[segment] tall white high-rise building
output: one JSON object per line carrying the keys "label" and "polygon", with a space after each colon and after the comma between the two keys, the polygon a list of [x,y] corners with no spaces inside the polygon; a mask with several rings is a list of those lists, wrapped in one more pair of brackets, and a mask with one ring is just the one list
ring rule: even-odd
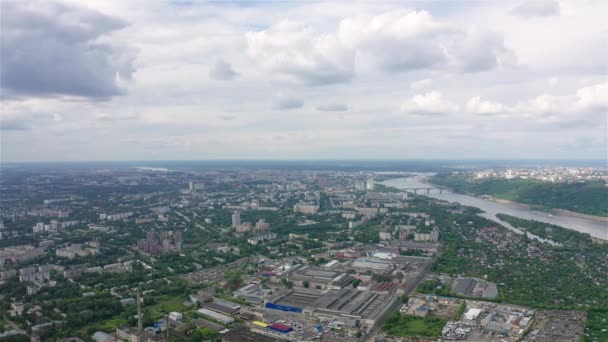
{"label": "tall white high-rise building", "polygon": [[358,190],[365,190],[366,186],[366,182],[360,180],[356,180],[358,181],[355,181],[355,189]]}
{"label": "tall white high-rise building", "polygon": [[375,188],[375,184],[373,180],[369,180],[366,182],[366,186],[367,190],[374,190]]}
{"label": "tall white high-rise building", "polygon": [[234,227],[235,228],[239,226],[241,222],[240,221],[240,212],[236,211],[235,211],[232,216],[232,227]]}

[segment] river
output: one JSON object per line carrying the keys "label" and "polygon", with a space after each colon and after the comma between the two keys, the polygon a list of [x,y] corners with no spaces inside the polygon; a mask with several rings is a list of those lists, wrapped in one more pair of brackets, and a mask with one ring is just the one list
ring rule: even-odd
{"label": "river", "polygon": [[[476,207],[484,211],[482,216],[515,230],[517,229],[510,226],[505,222],[497,218],[496,214],[500,213],[518,217],[523,219],[534,220],[556,225],[566,228],[589,234],[593,237],[604,240],[608,240],[608,223],[584,218],[556,214],[550,215],[545,212],[533,210],[514,204],[500,203],[485,199],[463,194],[459,194],[444,190],[441,194],[433,191],[429,194],[423,191],[419,191],[419,194],[434,198],[451,202],[456,202],[468,206]],[[401,189],[429,187],[429,184],[424,182],[427,178],[433,175],[432,173],[412,173],[410,177],[390,179],[379,183],[384,185]]]}

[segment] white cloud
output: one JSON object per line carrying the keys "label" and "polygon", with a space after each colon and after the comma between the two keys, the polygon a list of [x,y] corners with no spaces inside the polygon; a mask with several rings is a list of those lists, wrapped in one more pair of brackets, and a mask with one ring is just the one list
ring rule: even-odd
{"label": "white cloud", "polygon": [[555,77],[553,77],[549,79],[548,84],[550,88],[554,88],[558,85],[559,81],[559,78]]}
{"label": "white cloud", "polygon": [[560,6],[558,1],[554,0],[527,0],[512,9],[512,13],[526,18],[539,17],[544,17],[548,16],[559,15],[560,11]]}
{"label": "white cloud", "polygon": [[238,76],[238,74],[233,68],[231,64],[223,60],[218,60],[212,67],[209,72],[210,78],[214,80],[232,80]]}
{"label": "white cloud", "polygon": [[398,10],[386,12],[375,16],[363,16],[343,19],[340,24],[337,35],[344,45],[356,50],[364,60],[385,71],[392,72],[431,68],[445,63],[446,56],[442,48],[440,41],[442,34],[449,33],[449,28],[445,25],[435,21],[429,13],[424,11]]}
{"label": "white cloud", "polygon": [[608,82],[606,83],[593,85],[579,89],[576,93],[577,97],[576,105],[580,110],[597,111],[608,111]]}
{"label": "white cloud", "polygon": [[499,103],[492,102],[490,101],[486,101],[482,100],[479,96],[471,98],[467,101],[466,106],[467,111],[473,114],[488,115],[494,115],[504,113],[506,110],[505,106]]}
{"label": "white cloud", "polygon": [[256,61],[262,68],[287,80],[309,84],[327,84],[343,82],[351,79],[354,74],[354,56],[353,52],[343,47],[338,39],[334,35],[315,34],[311,27],[293,21],[283,20],[266,30],[246,33],[246,38],[248,46],[247,51],[250,57]]}
{"label": "white cloud", "polygon": [[429,87],[433,84],[433,80],[428,78],[426,78],[424,79],[418,80],[410,83],[410,87],[412,90],[419,91],[421,90]]}
{"label": "white cloud", "polygon": [[530,100],[518,102],[510,111],[514,114],[543,121],[567,123],[567,122],[592,125],[599,123],[606,125],[606,113],[608,110],[608,83],[602,83],[578,89],[574,94],[560,95],[542,94]]}
{"label": "white cloud", "polygon": [[437,21],[428,12],[399,9],[375,15],[348,17],[340,21],[338,28],[335,32],[315,32],[311,26],[288,20],[282,20],[265,30],[246,33],[248,55],[265,70],[280,78],[311,85],[340,83],[352,80],[357,72],[357,67],[380,70],[390,74],[409,71],[454,68],[458,71],[473,72],[492,69],[497,66],[512,65],[516,60],[514,54],[504,46],[502,37],[499,33],[487,31],[479,28],[467,29]]}
{"label": "white cloud", "polygon": [[38,125],[46,123],[61,121],[56,119],[60,119],[61,115],[47,112],[38,111],[36,107],[29,103],[10,102],[4,101],[0,103],[0,130],[9,131],[22,131],[31,129]]}
{"label": "white cloud", "polygon": [[406,101],[401,106],[401,110],[407,113],[413,114],[430,115],[446,115],[459,111],[459,106],[449,101],[444,99],[440,92],[432,91],[425,94],[418,94]]}
{"label": "white cloud", "polygon": [[456,33],[456,38],[451,40],[447,45],[446,52],[450,58],[450,63],[459,70],[466,72],[474,72],[490,70],[496,67],[509,67],[517,64],[517,59],[514,53],[505,47],[502,35],[496,32],[485,31],[478,28],[472,28],[465,32],[460,32]]}

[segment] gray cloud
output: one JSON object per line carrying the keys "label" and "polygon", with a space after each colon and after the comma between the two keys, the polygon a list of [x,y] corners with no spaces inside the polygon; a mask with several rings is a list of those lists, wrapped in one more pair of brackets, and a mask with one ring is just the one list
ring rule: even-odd
{"label": "gray cloud", "polygon": [[538,17],[544,17],[548,16],[559,15],[560,11],[560,7],[558,2],[554,0],[529,0],[522,3],[516,7],[512,9],[511,13],[523,17],[527,18]]}
{"label": "gray cloud", "polygon": [[406,40],[390,39],[380,39],[373,41],[367,43],[363,53],[371,56],[373,60],[381,69],[390,73],[394,72],[407,71],[431,68],[446,64],[447,59],[441,47],[428,42],[426,37],[419,40],[411,39]]}
{"label": "gray cloud", "polygon": [[334,103],[329,103],[327,104],[319,105],[315,108],[320,111],[346,111],[350,108],[348,106],[344,104]]}
{"label": "gray cloud", "polygon": [[516,58],[512,52],[505,48],[502,35],[494,32],[468,32],[467,34],[463,34],[461,39],[459,39],[451,45],[450,53],[454,60],[454,64],[461,70],[465,72],[478,72],[492,69],[501,64],[506,65],[512,65],[516,64]]}
{"label": "gray cloud", "polygon": [[218,60],[209,71],[209,78],[216,80],[232,80],[239,75],[233,68],[231,64],[223,60]]}
{"label": "gray cloud", "polygon": [[12,119],[4,119],[0,120],[0,130],[11,130],[20,131],[27,130],[31,129],[29,120],[26,120],[14,118]]}
{"label": "gray cloud", "polygon": [[[11,131],[22,131],[29,130],[36,126],[47,124],[53,119],[54,115],[46,113],[33,113],[26,110],[18,112],[4,109],[0,116],[0,130]],[[59,117],[59,114],[54,116]]]}
{"label": "gray cloud", "polygon": [[104,113],[96,115],[96,119],[100,121],[110,121],[108,122],[117,121],[123,121],[134,120],[138,118],[140,116],[136,113],[122,114],[109,114]]}
{"label": "gray cloud", "polygon": [[293,98],[284,98],[277,101],[274,106],[275,109],[284,110],[295,109],[303,107],[303,103],[301,100]]}
{"label": "gray cloud", "polygon": [[123,93],[117,83],[117,78],[130,79],[133,72],[133,54],[130,50],[99,41],[100,39],[115,31],[126,27],[127,23],[120,19],[108,16],[97,11],[49,1],[34,2],[16,1],[2,1],[1,6],[2,12],[0,46],[2,51],[0,85],[5,92],[17,96],[41,96],[70,95],[94,98],[106,98]]}
{"label": "gray cloud", "polygon": [[217,117],[221,119],[221,120],[228,121],[234,120],[236,117],[232,115],[221,115]]}

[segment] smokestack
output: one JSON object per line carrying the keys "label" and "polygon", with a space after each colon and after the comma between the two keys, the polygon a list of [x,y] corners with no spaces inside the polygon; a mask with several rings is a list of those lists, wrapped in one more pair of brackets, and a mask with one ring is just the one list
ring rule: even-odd
{"label": "smokestack", "polygon": [[142,316],[140,298],[140,294],[138,290],[137,295],[137,302],[138,322],[138,342],[141,342],[141,335],[143,330],[142,321]]}
{"label": "smokestack", "polygon": [[168,342],[169,340],[169,326],[170,328],[169,321],[169,314],[167,314],[166,319],[166,338]]}

